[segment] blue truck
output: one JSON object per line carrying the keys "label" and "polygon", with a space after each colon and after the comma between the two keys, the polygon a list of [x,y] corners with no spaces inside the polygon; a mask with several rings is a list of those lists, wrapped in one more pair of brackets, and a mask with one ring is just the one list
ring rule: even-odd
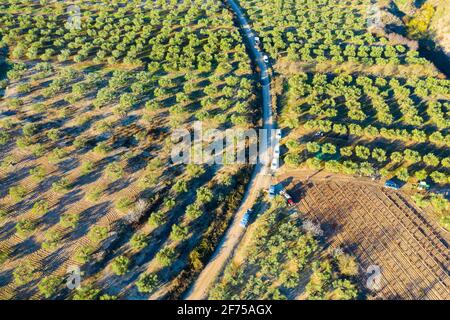
{"label": "blue truck", "polygon": [[250,214],[252,213],[252,209],[248,209],[245,213],[242,219],[241,218],[240,226],[244,228],[246,228],[248,225],[250,218]]}
{"label": "blue truck", "polygon": [[395,190],[399,190],[401,186],[399,183],[391,179],[392,180],[387,180],[384,185],[384,187],[389,188]]}

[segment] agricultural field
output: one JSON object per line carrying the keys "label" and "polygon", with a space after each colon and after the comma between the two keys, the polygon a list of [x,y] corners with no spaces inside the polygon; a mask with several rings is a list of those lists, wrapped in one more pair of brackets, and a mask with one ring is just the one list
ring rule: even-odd
{"label": "agricultural field", "polygon": [[450,298],[448,267],[448,244],[450,240],[447,232],[436,223],[431,210],[425,210],[415,205],[408,193],[384,189],[371,179],[359,179],[322,172],[310,177],[307,170],[283,173],[277,177],[278,185],[283,185],[297,204],[293,207],[286,207],[285,200],[279,196],[269,200],[263,196],[254,209],[253,221],[222,277],[213,287],[208,295],[210,299],[380,299],[386,300],[399,299],[421,299],[446,300]]}
{"label": "agricultural field", "polygon": [[[261,47],[270,57],[271,61],[277,121],[283,132],[281,153],[284,161],[281,173],[288,175],[297,171],[308,172],[305,179],[321,172],[335,178],[335,184],[313,186],[305,192],[312,199],[302,200],[299,210],[324,225],[333,222],[324,240],[330,246],[345,246],[365,268],[377,261],[385,266],[390,274],[382,291],[366,297],[380,299],[448,299],[448,235],[450,219],[448,197],[450,166],[449,142],[450,81],[447,77],[449,71],[437,68],[434,62],[425,57],[419,40],[432,38],[432,21],[448,19],[434,1],[422,1],[421,7],[409,10],[402,21],[387,9],[394,5],[391,1],[372,2],[363,0],[341,1],[326,0],[320,1],[264,1],[242,0],[242,4],[261,40]],[[405,276],[382,251],[383,241],[378,241],[379,233],[386,237],[386,242],[406,257],[403,268],[415,267]],[[389,193],[380,187],[388,180],[395,181],[409,197]],[[347,175],[353,181],[369,179],[377,188],[360,189],[347,182],[343,175]],[[352,229],[366,219],[375,219],[367,221],[367,228],[374,231],[366,238],[362,238],[365,229]],[[392,237],[388,230],[395,230],[411,237],[402,242]],[[392,31],[391,25],[397,24],[404,31],[401,35]],[[414,257],[418,248],[426,248],[418,256]],[[330,199],[330,204],[322,203],[323,199]],[[420,284],[412,287],[417,280]],[[225,285],[229,290],[233,285]]]}
{"label": "agricultural field", "polygon": [[414,205],[408,195],[398,192],[381,188],[375,184],[356,182],[342,182],[326,180],[301,181],[294,179],[290,185],[294,188],[290,193],[299,199],[298,209],[304,217],[320,225],[331,247],[340,248],[356,257],[359,266],[360,285],[365,287],[370,275],[370,266],[378,266],[381,276],[380,286],[374,290],[365,290],[371,299],[436,299],[446,300],[450,298],[448,267],[448,234],[434,221],[431,215]]}
{"label": "agricultural field", "polygon": [[[67,28],[66,4],[55,1],[3,1],[0,5],[0,34],[2,51],[9,56],[5,94],[0,103],[0,264],[0,299],[31,299],[48,298],[99,299],[166,297],[178,298],[210,254],[242,196],[249,172],[246,165],[208,166],[197,164],[181,165],[170,162],[171,132],[174,128],[189,127],[192,121],[201,120],[215,128],[252,128],[258,120],[257,96],[250,62],[231,14],[219,0],[170,3],[163,1],[148,2],[114,1],[75,1],[81,12],[80,28]],[[68,269],[81,268],[82,276],[81,290],[69,291],[62,283]]]}
{"label": "agricultural field", "polygon": [[[448,203],[442,194],[447,194],[450,170],[449,137],[450,80],[428,60],[419,54],[418,43],[403,36],[390,33],[381,28],[384,24],[380,1],[380,22],[374,25],[372,18],[373,7],[369,1],[355,0],[344,3],[328,0],[318,1],[276,1],[260,2],[248,0],[241,2],[261,38],[261,45],[273,60],[274,88],[278,123],[285,133],[282,143],[284,147],[284,162],[288,169],[305,168],[372,177],[383,180],[396,179],[407,188],[416,188],[420,181],[426,182],[431,188],[432,193],[415,195],[416,202],[423,206],[432,204],[436,210],[436,218],[448,227]],[[338,6],[341,10],[327,10],[331,5]]]}
{"label": "agricultural field", "polygon": [[344,2],[333,0],[308,1],[300,0],[276,1],[265,1],[245,0],[240,2],[253,22],[252,26],[261,38],[262,48],[273,60],[275,70],[284,75],[295,73],[299,70],[332,71],[339,70],[347,72],[355,72],[392,75],[399,74],[420,76],[424,74],[430,76],[439,74],[430,62],[420,57],[417,44],[403,37],[386,32],[383,27],[381,7],[373,6],[370,0],[352,0]]}
{"label": "agricultural field", "polygon": [[[171,299],[272,299],[449,299],[450,163],[450,60],[446,30],[449,23],[445,0],[153,0],[76,0],[69,3],[56,0],[5,0],[0,2],[0,299],[142,300]],[[210,160],[221,132],[281,128],[280,146],[269,144],[270,162],[253,164]],[[202,138],[202,151],[189,144],[190,161],[173,161],[185,137],[173,136],[182,129],[195,139],[197,123],[215,133]],[[374,265],[381,266],[383,279],[380,289],[367,288],[367,269]],[[244,146],[250,155],[250,139],[235,137],[231,144]],[[295,200],[274,187],[284,185]],[[249,225],[242,226],[242,220],[252,209]]]}
{"label": "agricultural field", "polygon": [[244,238],[233,259],[227,267],[222,278],[215,285],[209,293],[209,299],[236,299],[240,300],[255,299],[308,299],[312,300],[323,299],[348,299],[363,298],[364,293],[357,283],[357,277],[359,273],[358,266],[354,257],[342,251],[334,250],[325,247],[321,238],[314,230],[319,227],[311,219],[294,214],[293,210],[286,207],[283,199],[279,196],[268,204],[262,199],[261,203],[257,204],[257,216],[248,232],[248,236]]}

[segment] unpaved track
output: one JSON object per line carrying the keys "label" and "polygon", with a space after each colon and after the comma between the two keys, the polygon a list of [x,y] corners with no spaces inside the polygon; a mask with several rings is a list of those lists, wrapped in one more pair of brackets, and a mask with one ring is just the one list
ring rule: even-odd
{"label": "unpaved track", "polygon": [[[186,294],[184,299],[191,300],[195,300],[206,299],[210,288],[223,271],[226,265],[243,236],[245,229],[240,226],[240,222],[246,211],[253,206],[261,190],[268,187],[270,182],[270,176],[266,175],[269,170],[268,165],[261,164],[257,164],[252,175],[241,205],[223,239],[217,248],[211,259],[202,271],[196,281]],[[252,60],[259,69],[262,93],[263,129],[273,129],[273,124],[270,94],[270,82],[266,65],[262,59],[262,55],[255,46],[254,39],[254,35],[251,30],[247,21],[240,8],[234,0],[227,0],[228,4],[233,11],[244,35],[244,38]],[[269,145],[268,153],[271,154],[271,149]]]}

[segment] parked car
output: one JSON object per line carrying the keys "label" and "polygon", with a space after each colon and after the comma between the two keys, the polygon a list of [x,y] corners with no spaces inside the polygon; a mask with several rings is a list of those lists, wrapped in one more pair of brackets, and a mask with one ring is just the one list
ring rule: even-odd
{"label": "parked car", "polygon": [[274,159],[275,157],[278,158],[280,153],[280,148],[279,144],[276,144],[274,147]]}
{"label": "parked car", "polygon": [[259,47],[260,43],[260,38],[258,37],[256,37],[254,38],[255,42],[255,47]]}
{"label": "parked car", "polygon": [[388,188],[395,190],[399,190],[400,189],[400,185],[396,182],[392,180],[387,180],[384,185],[387,189]]}
{"label": "parked car", "polygon": [[279,141],[282,137],[281,129],[276,129],[276,137]]}
{"label": "parked car", "polygon": [[295,204],[292,198],[286,191],[286,189],[285,191],[284,189],[280,191],[280,194],[284,196],[283,197],[287,200],[288,205],[292,207],[292,206],[296,205]]}
{"label": "parked car", "polygon": [[250,219],[250,214],[252,213],[252,209],[248,209],[245,213],[242,219],[241,220],[240,225],[241,227],[246,228],[248,225],[248,223]]}
{"label": "parked car", "polygon": [[417,189],[420,190],[429,190],[431,186],[425,181],[420,181],[417,186]]}
{"label": "parked car", "polygon": [[269,193],[269,198],[273,198],[275,195],[275,186],[271,185],[269,186],[268,195]]}
{"label": "parked car", "polygon": [[279,160],[277,156],[276,158],[274,158],[272,159],[271,168],[273,171],[277,170],[279,167]]}
{"label": "parked car", "polygon": [[314,136],[319,137],[321,137],[325,134],[321,131],[319,131],[315,133]]}
{"label": "parked car", "polygon": [[288,199],[292,199],[292,198],[284,189],[280,191],[280,194],[284,196],[288,201]]}
{"label": "parked car", "polygon": [[294,200],[293,202],[292,198],[288,198],[290,199],[287,199],[288,205],[291,207],[295,205]]}

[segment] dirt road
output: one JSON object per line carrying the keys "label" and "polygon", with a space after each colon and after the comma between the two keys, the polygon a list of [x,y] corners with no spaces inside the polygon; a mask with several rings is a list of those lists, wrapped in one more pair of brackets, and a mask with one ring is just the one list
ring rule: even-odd
{"label": "dirt road", "polygon": [[[253,206],[261,190],[268,187],[270,183],[269,168],[269,164],[262,164],[258,163],[255,167],[245,195],[241,205],[223,239],[209,262],[202,271],[194,284],[188,291],[184,298],[188,300],[195,300],[206,299],[209,290],[216,280],[221,274],[243,236],[245,229],[241,227],[240,222],[247,210]],[[244,35],[244,39],[250,54],[251,59],[260,71],[260,80],[262,92],[263,129],[273,129],[274,125],[272,115],[270,93],[270,81],[267,70],[267,65],[263,60],[263,56],[255,44],[254,34],[251,30],[247,21],[240,8],[234,0],[227,0],[227,2],[235,14]],[[272,149],[269,145],[268,153],[272,153]]]}

